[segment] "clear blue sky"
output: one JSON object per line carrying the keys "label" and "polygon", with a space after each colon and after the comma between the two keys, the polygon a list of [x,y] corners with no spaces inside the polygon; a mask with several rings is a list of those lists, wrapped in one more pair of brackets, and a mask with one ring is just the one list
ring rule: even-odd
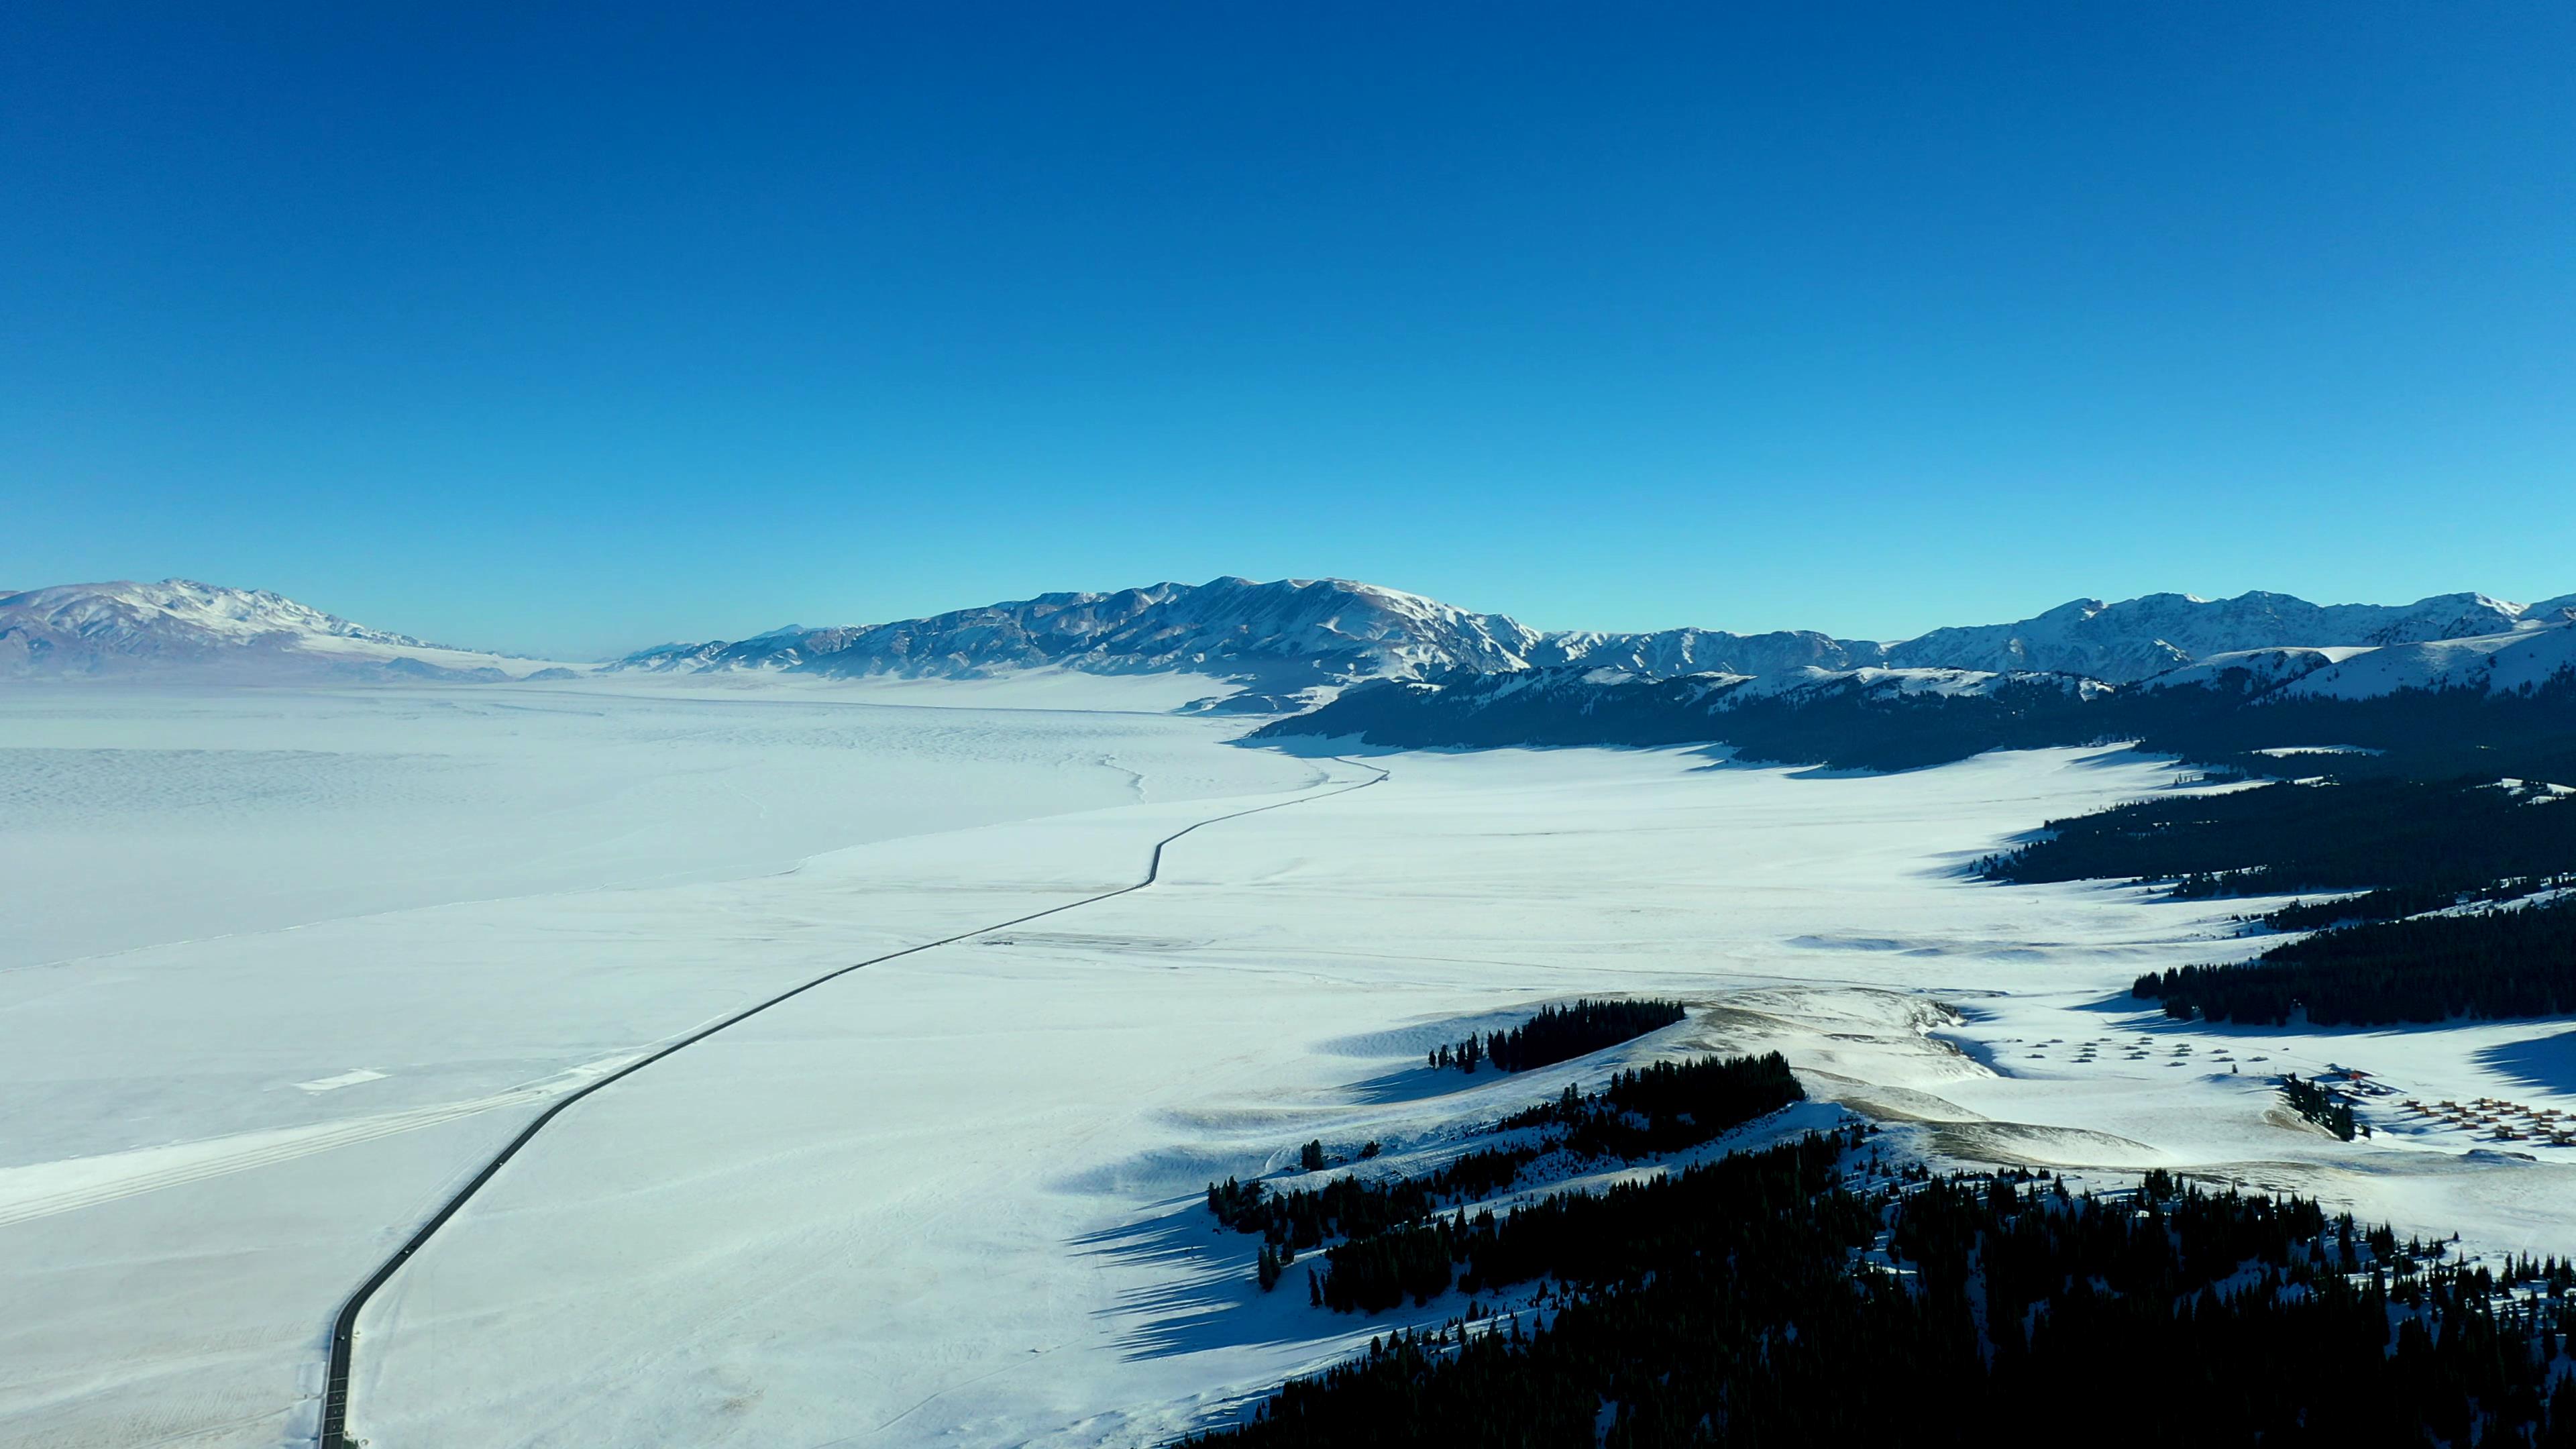
{"label": "clear blue sky", "polygon": [[1357,576],[1558,627],[1813,627],[1877,638],[2031,613],[2074,596],[2273,587],[2338,602],[2469,588],[2528,598],[2576,589],[2576,7],[2553,3],[1506,6],[1274,3],[736,6],[17,4],[0,9],[0,587],[166,574],[275,589],[368,622],[468,644],[573,653],[1216,573]]}

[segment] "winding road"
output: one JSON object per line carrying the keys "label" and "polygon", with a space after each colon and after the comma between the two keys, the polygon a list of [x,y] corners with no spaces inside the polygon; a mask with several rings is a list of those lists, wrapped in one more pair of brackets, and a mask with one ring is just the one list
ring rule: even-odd
{"label": "winding road", "polygon": [[561,1099],[537,1117],[503,1147],[347,1298],[333,1321],[318,1440],[319,1449],[349,1449],[347,1418],[357,1322],[366,1305],[498,1172],[556,1118],[582,1100],[651,1065],[806,992],[864,968],[957,943],[1143,890],[1157,882],[1166,849],[1183,837],[1204,827],[1352,792],[1385,782],[1389,771],[1336,756],[1336,762],[1375,772],[1373,778],[1196,821],[1155,842],[1144,877],[1132,884],[1050,908],[887,953],[840,967],[721,1019],[640,1058]]}

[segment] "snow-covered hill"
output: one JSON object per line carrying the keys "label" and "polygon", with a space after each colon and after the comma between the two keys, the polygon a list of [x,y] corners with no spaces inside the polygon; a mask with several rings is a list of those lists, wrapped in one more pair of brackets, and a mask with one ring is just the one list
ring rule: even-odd
{"label": "snow-covered hill", "polygon": [[2225,689],[2242,694],[2260,694],[2349,658],[2369,652],[2376,646],[2287,647],[2229,651],[2207,655],[2195,662],[2158,674],[2142,682],[2146,689],[2162,689],[2190,686]]}
{"label": "snow-covered hill", "polygon": [[118,582],[66,585],[0,595],[0,677],[91,676],[170,672],[235,680],[310,677],[500,680],[569,673],[541,663],[451,648],[361,625],[272,593],[170,579],[158,583]]}
{"label": "snow-covered hill", "polygon": [[2408,643],[2355,652],[2331,664],[2303,674],[2279,691],[2286,697],[2370,698],[2406,689],[2467,689],[2502,695],[2535,689],[2557,676],[2576,673],[2576,623],[2560,623],[2477,637]]}

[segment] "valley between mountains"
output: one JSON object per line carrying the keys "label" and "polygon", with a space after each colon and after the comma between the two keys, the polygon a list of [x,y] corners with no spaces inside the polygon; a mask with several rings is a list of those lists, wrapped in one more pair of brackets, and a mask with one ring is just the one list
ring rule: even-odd
{"label": "valley between mountains", "polygon": [[[2566,620],[2472,596],[2359,614],[2248,599],[2098,605],[1976,644],[1999,669],[1836,656],[1764,670],[1643,668],[1640,638],[1545,636],[1360,585],[1214,583],[793,641],[762,660],[693,646],[600,666],[465,655],[277,600],[181,585],[49,595],[0,704],[0,862],[22,889],[0,932],[0,1443],[306,1445],[323,1432],[333,1319],[369,1277],[341,1390],[349,1441],[378,1445],[799,1444],[1144,1445],[1255,1422],[1281,1387],[1419,1331],[1464,1361],[1466,1334],[1559,1322],[1569,1279],[1429,1283],[1353,1312],[1330,1243],[1245,1235],[1221,1221],[1219,1183],[1289,1196],[1487,1166],[1467,1220],[1832,1132],[1872,1193],[1960,1170],[2122,1195],[2148,1180],[2310,1199],[2475,1265],[2576,1252],[2576,995],[2561,992],[2576,865]],[[1640,1067],[1778,1054],[1795,1100],[1628,1157],[1578,1153],[1526,1124],[1573,1112]],[[1441,1053],[1587,1001],[1652,1003],[1663,1025],[1515,1072],[1459,1072]],[[2139,676],[2134,622],[2189,659]],[[2013,663],[2081,647],[2095,674]],[[826,975],[833,978],[700,1040],[703,1029]]]}

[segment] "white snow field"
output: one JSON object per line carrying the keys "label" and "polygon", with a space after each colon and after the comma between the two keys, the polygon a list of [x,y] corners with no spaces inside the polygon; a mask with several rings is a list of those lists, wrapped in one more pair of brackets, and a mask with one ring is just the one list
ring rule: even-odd
{"label": "white snow field", "polygon": [[[1048,674],[1005,688],[993,682],[839,684],[627,678],[575,686],[184,690],[104,683],[0,687],[0,869],[16,894],[44,905],[0,915],[0,966],[417,906],[560,890],[704,881],[785,869],[812,854],[863,841],[1155,798],[1262,788],[1300,776],[1214,744],[1243,726],[1163,720],[1159,712],[1209,690],[1208,682],[1172,675],[1129,681]],[[912,707],[1002,701],[1006,714]]]}
{"label": "white snow field", "polygon": [[[1201,818],[1299,801],[1195,830],[1146,889],[855,972],[627,1077],[563,1113],[378,1294],[361,1320],[349,1423],[371,1445],[1136,1445],[1229,1415],[1280,1379],[1351,1350],[1390,1322],[1310,1309],[1294,1271],[1264,1297],[1250,1282],[1254,1239],[1211,1231],[1208,1180],[1291,1163],[1314,1136],[1338,1154],[1380,1140],[1400,1168],[1453,1150],[1462,1128],[1649,1055],[1780,1047],[1814,1092],[1890,1124],[1897,1139],[1933,1157],[2128,1170],[2158,1164],[2324,1195],[2474,1245],[2565,1252],[2576,1247],[2576,1151],[2393,1130],[2349,1146],[2278,1111],[2266,1074],[2355,1065],[2409,1093],[2576,1107],[2576,1035],[2564,1023],[2314,1034],[2178,1026],[2124,998],[2141,970],[2219,958],[2242,901],[2179,903],[2128,886],[1988,886],[1967,864],[2046,820],[2173,787],[2174,770],[2125,751],[1985,755],[1939,770],[1846,777],[1735,765],[1723,751],[1570,751],[1296,758],[1226,743],[1246,726],[1095,707],[1143,697],[1095,680],[1020,709],[993,684],[696,692],[585,684],[550,694],[534,719],[523,687],[173,698],[97,691],[0,697],[0,790],[60,768],[46,753],[97,741],[150,752],[130,788],[167,804],[0,818],[12,869],[61,841],[114,875],[119,831],[147,863],[12,916],[0,975],[0,1444],[281,1445],[311,1434],[332,1313],[388,1252],[512,1133],[570,1088],[660,1042],[834,966],[1133,883],[1157,840]],[[1513,1077],[1428,1072],[1421,1054],[1541,1001],[1584,993],[1677,993],[1700,1004],[1692,1019],[1605,1055]],[[386,806],[377,828],[313,798],[258,806],[145,773],[188,749],[265,747],[271,737],[392,782],[449,762],[458,794]],[[286,881],[226,936],[184,929],[189,910],[231,908],[188,871],[241,857],[299,863],[320,895]],[[160,891],[183,904],[120,938],[112,896]],[[401,873],[445,860],[450,893],[403,897]],[[197,854],[142,855],[166,818]]]}
{"label": "white snow field", "polygon": [[[1313,787],[1331,768],[1223,744],[1241,725],[1149,713],[878,706],[809,693],[559,693],[447,686],[414,691],[151,693],[102,686],[0,690],[0,844],[12,881],[0,973],[0,1334],[0,1444],[294,1443],[331,1306],[484,1157],[563,1091],[654,1045],[837,965],[1134,882],[1171,809],[1213,814]],[[963,829],[997,820],[1035,822],[993,838]]]}

